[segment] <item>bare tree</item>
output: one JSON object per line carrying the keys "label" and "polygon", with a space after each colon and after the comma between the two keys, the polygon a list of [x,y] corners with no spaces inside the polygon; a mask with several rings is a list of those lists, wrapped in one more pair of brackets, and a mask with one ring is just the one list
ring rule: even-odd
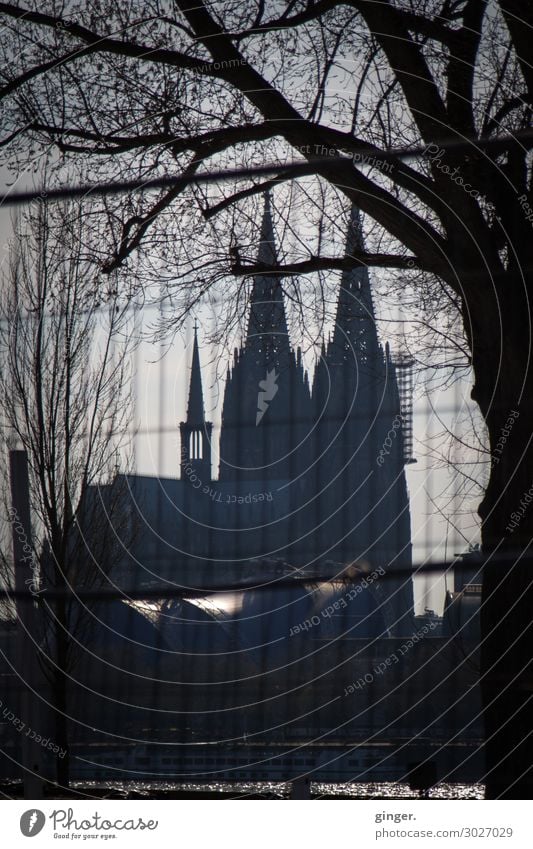
{"label": "bare tree", "polygon": [[[529,124],[533,83],[523,34],[532,22],[516,0],[420,3],[359,0],[248,6],[226,1],[210,7],[179,2],[111,3],[100,1],[81,4],[72,1],[57,15],[54,4],[37,9],[6,3],[0,6],[6,30],[3,99],[14,140],[3,139],[7,158],[19,169],[31,151],[55,146],[63,169],[76,162],[94,177],[197,173],[198,169],[237,163],[252,166],[265,159],[309,161],[309,172],[333,186],[329,193],[304,187],[299,193],[293,231],[305,220],[318,228],[312,237],[284,239],[283,269],[295,274],[360,262],[379,267],[422,270],[444,283],[455,308],[461,310],[475,377],[474,396],[480,405],[493,447],[510,408],[526,404],[498,465],[494,467],[481,508],[485,546],[494,546],[509,538],[508,519],[531,476],[529,462],[516,463],[525,450],[529,459],[527,369],[529,307],[522,279],[530,263],[528,156],[532,141],[519,132]],[[246,201],[265,184],[244,179],[231,192],[172,189],[153,198],[136,193],[103,203],[109,224],[110,242],[101,249],[107,271],[127,262],[133,251],[160,252],[174,293],[185,292],[188,307],[204,294],[207,284],[229,272],[249,275],[250,222],[258,217]],[[375,238],[365,256],[347,258],[313,250],[322,244],[341,245],[338,211],[343,197],[354,201],[376,224]],[[405,146],[426,148],[422,160],[390,162],[386,150]],[[525,517],[511,542],[531,538],[530,518]],[[291,167],[275,181],[291,183]],[[230,251],[230,232],[240,252]]]}
{"label": "bare tree", "polygon": [[[533,257],[530,123],[533,100],[533,65],[530,54],[533,8],[520,0],[295,0],[275,4],[170,0],[66,2],[32,3],[0,3],[5,36],[2,98],[7,131],[1,144],[16,173],[38,150],[56,149],[59,167],[77,164],[96,181],[115,176],[148,178],[162,174],[189,175],[231,164],[251,166],[266,159],[287,165],[276,179],[280,220],[293,184],[302,187],[292,226],[307,229],[303,237],[286,238],[280,262],[296,290],[304,274],[359,263],[402,271],[418,292],[420,271],[434,280],[460,315],[474,378],[472,395],[484,416],[493,463],[480,508],[484,550],[500,554],[529,550],[533,536],[533,510],[518,510],[533,481],[533,377],[531,351],[532,310],[528,287]],[[185,311],[228,272],[245,277],[255,271],[246,247],[252,243],[253,197],[270,183],[252,177],[205,192],[177,187],[156,194],[135,193],[101,202],[111,236],[100,257],[108,272],[127,263],[134,251],[147,265],[158,250],[168,271],[169,295],[177,298]],[[528,697],[522,671],[532,659],[526,638],[531,617],[503,616],[524,588],[515,568],[504,578],[488,569],[485,582],[484,625],[487,635],[484,681],[489,739],[495,740],[494,761],[506,764],[490,774],[488,793],[531,794],[532,765],[519,740],[525,737]],[[357,204],[373,224],[369,251],[350,257],[340,256],[339,212],[345,199]],[[500,730],[509,716],[517,716],[515,766],[498,750]],[[501,454],[495,455],[511,411],[517,414]],[[419,149],[418,157],[389,158],[390,149]],[[306,178],[292,167],[293,160],[305,165]],[[179,208],[178,241],[171,242]],[[502,702],[502,679],[510,683]]]}
{"label": "bare tree", "polygon": [[[55,716],[55,743],[68,754],[68,680],[79,658],[79,645],[85,645],[97,614],[94,605],[78,598],[78,591],[100,589],[108,583],[119,552],[119,538],[124,539],[129,518],[124,512],[124,495],[115,473],[121,452],[126,448],[126,426],[128,422],[130,322],[125,302],[106,280],[107,296],[100,285],[84,234],[81,206],[70,204],[52,208],[42,203],[16,223],[9,264],[1,283],[0,385],[4,403],[4,424],[8,440],[27,452],[30,475],[30,496],[32,508],[34,581],[30,589],[39,600],[40,621],[37,633],[41,664],[50,683]],[[57,759],[59,783],[68,785],[69,759],[63,755]],[[9,548],[0,552],[5,580],[11,585]]]}

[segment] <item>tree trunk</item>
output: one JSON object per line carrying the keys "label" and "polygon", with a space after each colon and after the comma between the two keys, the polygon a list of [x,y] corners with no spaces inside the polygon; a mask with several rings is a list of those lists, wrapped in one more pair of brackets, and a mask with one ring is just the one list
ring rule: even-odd
{"label": "tree trunk", "polygon": [[68,625],[66,611],[66,603],[64,598],[59,598],[56,605],[56,612],[57,620],[55,624],[56,634],[56,658],[57,668],[55,669],[53,689],[55,714],[55,728],[56,744],[61,749],[57,757],[57,780],[59,788],[65,788],[69,786],[70,774],[70,762],[68,724],[68,701],[67,694],[68,680],[67,671],[69,640]]}
{"label": "tree trunk", "polygon": [[[533,381],[531,364],[531,312],[522,283],[516,279],[505,282],[505,291],[495,292],[492,300],[477,308],[471,339],[475,380],[472,397],[478,402],[487,424],[491,454],[491,473],[485,496],[479,508],[482,525],[482,540],[485,559],[481,616],[481,687],[483,700],[486,744],[486,798],[533,799],[533,499]],[[499,325],[500,339],[494,334]]]}

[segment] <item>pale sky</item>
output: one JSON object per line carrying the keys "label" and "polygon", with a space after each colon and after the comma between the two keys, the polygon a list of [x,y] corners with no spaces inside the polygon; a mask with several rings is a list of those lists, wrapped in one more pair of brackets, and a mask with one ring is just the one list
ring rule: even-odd
{"label": "pale sky", "polygon": [[[415,563],[451,561],[454,554],[467,550],[468,544],[480,541],[475,512],[476,500],[473,496],[465,503],[460,491],[457,473],[451,468],[440,468],[435,458],[426,456],[441,444],[440,434],[444,424],[458,433],[461,438],[467,436],[453,422],[467,409],[476,409],[469,397],[470,385],[459,381],[453,388],[423,396],[423,387],[415,387],[414,422],[414,454],[418,462],[406,467],[411,507],[413,558]],[[185,338],[178,338],[162,357],[163,347],[145,342],[137,354],[139,365],[137,383],[137,425],[141,432],[136,441],[136,463],[138,473],[175,477],[179,476],[179,422],[185,419],[193,337],[191,320]],[[200,353],[206,414],[214,424],[214,442],[218,440],[223,383],[216,380],[216,356],[201,348]],[[425,606],[442,611],[445,586],[444,580],[433,577],[417,580],[417,604],[420,611]],[[452,460],[468,459],[468,453],[452,452]],[[423,596],[426,585],[429,595],[424,601]],[[453,589],[449,578],[448,588]]]}
{"label": "pale sky", "polygon": [[[466,380],[445,391],[436,391],[430,387],[427,393],[420,384],[415,389],[414,422],[414,453],[418,463],[406,467],[411,506],[413,557],[415,563],[450,560],[455,553],[467,550],[468,544],[480,541],[474,496],[465,502],[459,490],[458,475],[450,468],[440,468],[436,458],[426,456],[442,442],[438,435],[443,430],[443,423],[463,438],[462,425],[453,426],[458,413],[475,407],[469,399],[470,385]],[[179,475],[179,422],[185,417],[187,384],[191,357],[192,320],[185,333],[165,345],[144,341],[136,353],[136,423],[139,433],[135,441],[136,468],[139,473],[172,477]],[[215,425],[214,442],[218,439],[223,384],[216,376],[225,372],[225,365],[217,362],[217,356],[227,357],[225,353],[209,352],[204,348],[201,353],[206,412]],[[444,594],[444,581],[436,578],[417,580],[417,603],[419,610],[425,606],[441,611]],[[0,207],[0,261],[3,265],[8,257],[7,245],[11,232],[11,210]],[[150,309],[141,316],[145,331],[157,318],[157,313]],[[455,459],[472,459],[473,455],[463,450]],[[18,180],[16,189],[20,190],[31,181]],[[424,587],[429,593],[424,600]]]}

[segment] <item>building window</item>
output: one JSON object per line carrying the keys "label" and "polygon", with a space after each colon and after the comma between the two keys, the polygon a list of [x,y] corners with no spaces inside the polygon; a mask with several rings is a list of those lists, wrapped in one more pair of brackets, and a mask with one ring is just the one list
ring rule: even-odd
{"label": "building window", "polygon": [[189,455],[190,459],[195,460],[199,460],[203,459],[203,440],[201,431],[192,431],[189,438]]}

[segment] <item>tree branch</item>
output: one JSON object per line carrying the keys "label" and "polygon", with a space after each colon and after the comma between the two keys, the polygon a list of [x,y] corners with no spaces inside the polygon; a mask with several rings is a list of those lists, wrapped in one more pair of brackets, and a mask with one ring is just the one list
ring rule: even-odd
{"label": "tree branch", "polygon": [[[318,19],[328,12],[345,4],[342,0],[320,0],[314,3],[309,3],[305,11],[290,16],[284,15],[253,26],[248,29],[228,34],[234,40],[239,41],[252,36],[277,30],[293,28]],[[438,16],[431,19],[405,10],[399,10],[399,14],[409,30],[419,33],[441,43],[449,45],[453,41],[455,32],[449,29],[440,22],[447,20]]]}
{"label": "tree branch", "polygon": [[473,102],[473,85],[476,68],[476,57],[481,38],[482,22],[486,10],[487,0],[468,0],[463,12],[463,26],[460,30],[455,32],[455,37],[451,46],[448,67],[447,105],[452,124],[456,128],[460,130],[464,135],[471,136],[475,135],[474,118],[472,106]]}
{"label": "tree branch", "polygon": [[[40,122],[32,122],[26,129],[46,133],[54,139],[67,136],[101,144],[115,145],[115,150],[111,147],[91,148],[83,148],[92,152],[112,154],[132,151],[139,147],[144,149],[156,146],[168,146],[176,154],[191,150],[196,151],[203,150],[205,155],[209,155],[209,151],[216,152],[238,143],[265,140],[276,134],[271,121],[258,124],[249,124],[212,130],[195,136],[178,136],[168,132],[150,133],[133,136],[120,136],[113,133],[103,134],[93,131],[74,128],[64,128]],[[68,150],[68,144],[61,142],[62,147]]]}
{"label": "tree branch", "polygon": [[516,51],[517,59],[528,90],[528,102],[533,103],[533,63],[531,59],[531,41],[533,34],[533,8],[531,4],[522,0],[499,0],[499,4]]}
{"label": "tree branch", "polygon": [[[121,266],[125,260],[135,249],[139,247],[147,231],[157,218],[159,214],[171,204],[184,190],[185,186],[181,183],[172,188],[156,201],[147,214],[141,217],[134,217],[127,222],[123,230],[123,235],[118,248],[113,257],[102,269],[105,274],[109,274]],[[196,157],[183,172],[184,177],[193,175],[201,163],[201,159]],[[138,225],[133,235],[130,238],[130,233],[134,226]]]}
{"label": "tree branch", "polygon": [[282,182],[308,174],[311,175],[316,173],[316,166],[310,164],[308,169],[303,169],[299,167],[297,171],[289,168],[285,171],[278,174],[274,178],[255,184],[248,188],[235,193],[216,204],[211,207],[205,208],[202,212],[205,219],[209,220],[220,212],[241,200],[259,194],[263,194]]}
{"label": "tree branch", "polygon": [[414,42],[401,12],[393,6],[389,0],[350,0],[350,5],[359,10],[369,29],[383,50],[391,68],[398,79],[421,136],[427,143],[440,136],[449,123],[446,107],[419,45]]}
{"label": "tree branch", "polygon": [[376,267],[420,270],[422,267],[420,262],[416,257],[402,256],[391,254],[371,254],[364,252],[358,252],[342,257],[311,256],[306,260],[285,264],[272,265],[267,263],[245,263],[239,262],[231,264],[231,273],[235,276],[273,275],[280,276],[307,274],[318,271],[337,270],[345,271],[359,268]]}
{"label": "tree branch", "polygon": [[0,13],[21,21],[32,23],[61,31],[84,42],[87,46],[68,54],[52,63],[48,62],[31,69],[9,84],[12,87],[25,82],[29,75],[33,77],[50,69],[55,64],[62,64],[75,58],[97,52],[106,52],[131,58],[135,58],[156,63],[193,70],[206,74],[213,74],[213,68],[210,63],[187,55],[179,51],[140,45],[130,41],[121,41],[101,35],[81,25],[58,16],[46,14],[8,3],[0,3]]}

